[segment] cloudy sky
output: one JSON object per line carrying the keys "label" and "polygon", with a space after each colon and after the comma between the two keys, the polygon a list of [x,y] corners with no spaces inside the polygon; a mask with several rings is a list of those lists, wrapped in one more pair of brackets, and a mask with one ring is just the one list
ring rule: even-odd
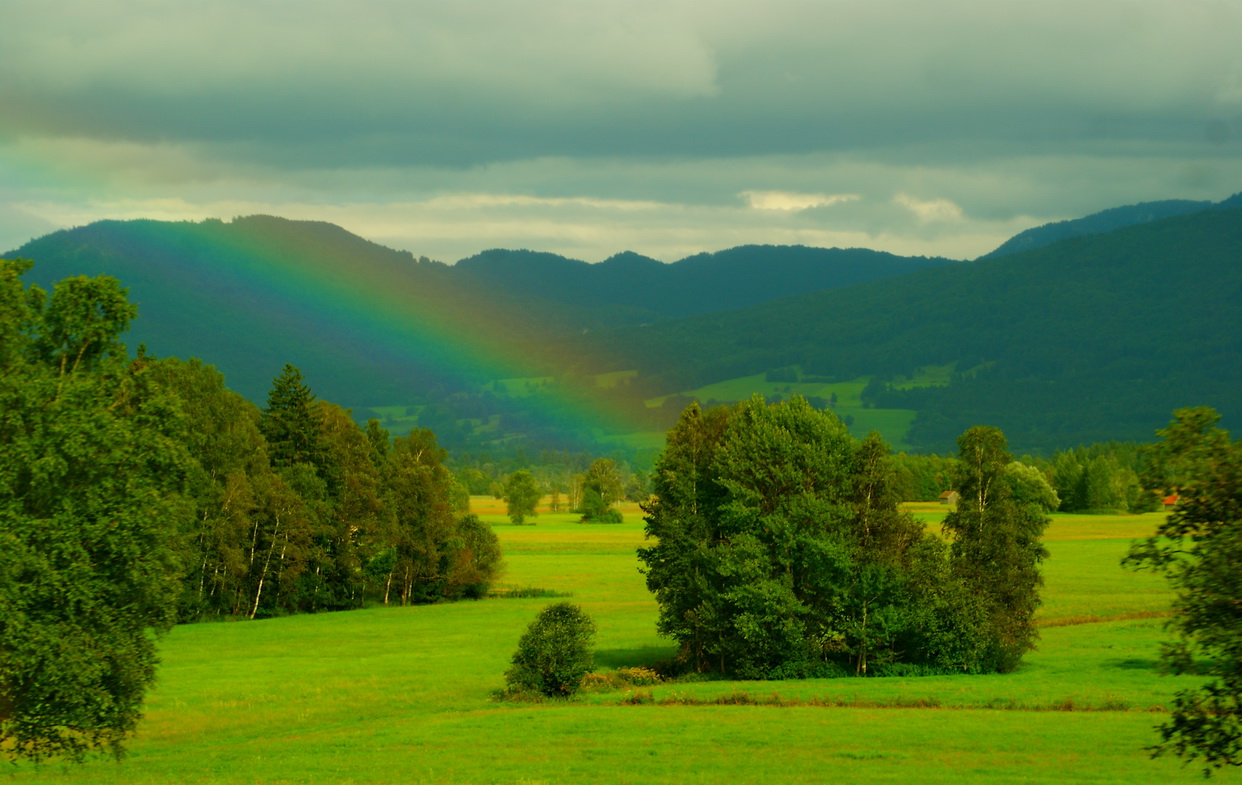
{"label": "cloudy sky", "polygon": [[208,2],[3,0],[0,9],[0,252],[55,229],[106,218],[223,219],[257,213],[330,221],[377,242],[448,262],[493,247],[544,249],[595,262],[627,248],[666,261],[747,242],[866,248],[973,259],[1022,229],[1123,204],[1169,198],[1220,200],[1242,189],[1242,1],[1182,0],[799,2],[467,0],[212,0]]}

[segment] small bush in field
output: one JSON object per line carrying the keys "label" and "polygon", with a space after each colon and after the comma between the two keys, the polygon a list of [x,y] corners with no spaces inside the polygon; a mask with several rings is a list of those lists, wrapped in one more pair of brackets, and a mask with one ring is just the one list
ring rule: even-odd
{"label": "small bush in field", "polygon": [[567,697],[575,693],[593,666],[592,645],[596,627],[590,617],[577,605],[565,601],[548,606],[541,611],[522,636],[505,677],[509,692],[518,694],[533,692],[552,697]]}

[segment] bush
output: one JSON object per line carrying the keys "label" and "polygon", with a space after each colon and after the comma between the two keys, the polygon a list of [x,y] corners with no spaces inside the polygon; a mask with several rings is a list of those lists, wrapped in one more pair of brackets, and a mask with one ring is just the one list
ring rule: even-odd
{"label": "bush", "polygon": [[512,660],[512,667],[504,674],[510,693],[535,692],[551,697],[568,697],[577,691],[584,677],[593,669],[593,654],[591,650],[596,627],[590,617],[577,605],[565,601],[548,606],[541,611],[522,636]]}

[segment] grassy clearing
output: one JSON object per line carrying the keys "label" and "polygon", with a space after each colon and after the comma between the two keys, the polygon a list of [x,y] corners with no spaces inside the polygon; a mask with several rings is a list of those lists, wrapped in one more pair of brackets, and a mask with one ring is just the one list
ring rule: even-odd
{"label": "grassy clearing", "polygon": [[[491,701],[522,630],[550,598],[521,598],[179,627],[163,641],[161,677],[127,762],[11,767],[8,781],[72,783],[520,783],[599,782],[619,783],[810,782],[1192,782],[1202,778],[1169,759],[1150,761],[1140,748],[1152,742],[1159,709],[1180,681],[1158,675],[1153,666],[1162,634],[1160,619],[1114,618],[1164,610],[1170,597],[1150,575],[1123,571],[1118,564],[1132,537],[1150,534],[1159,515],[1107,517],[1057,516],[1049,532],[1046,599],[1040,648],[1012,675],[769,682],[701,682],[650,686],[652,705],[624,705],[625,692],[588,693],[575,703],[515,704]],[[622,525],[580,525],[571,514],[540,514],[535,526],[509,526],[501,508],[478,506],[503,541],[509,566],[503,584],[571,594],[598,622],[597,665],[604,670],[640,665],[671,655],[671,646],[654,634],[655,609],[632,552],[643,540],[641,516],[631,506]],[[913,511],[936,529],[944,508],[917,504]],[[734,703],[778,702],[797,705],[705,705],[721,699]],[[1073,624],[1091,616],[1116,620]]]}
{"label": "grassy clearing", "polygon": [[[851,409],[862,408],[861,393],[872,377],[864,377],[842,382],[782,382],[768,381],[763,373],[723,381],[680,393],[704,401],[713,400],[730,402],[748,399],[754,394],[759,394],[769,399],[778,395],[788,399],[791,395],[816,396],[830,399],[833,394],[837,395],[838,407]],[[648,406],[660,406],[669,395],[646,401]]]}
{"label": "grassy clearing", "polygon": [[[795,395],[819,397],[830,401],[835,394],[838,403],[830,410],[843,420],[853,418],[849,430],[857,438],[863,438],[872,430],[878,431],[895,450],[907,449],[906,438],[917,412],[913,410],[864,408],[860,395],[872,378],[868,376],[841,382],[826,382],[816,381],[784,382],[768,381],[764,373],[722,381],[680,394],[704,401],[734,402],[748,399],[756,393],[770,400],[778,396],[786,400]],[[951,372],[951,365],[943,368],[922,369],[909,385],[920,386],[940,384],[940,378]],[[660,406],[670,395],[646,400],[648,407]],[[654,447],[663,447],[663,434],[659,434],[660,440]]]}

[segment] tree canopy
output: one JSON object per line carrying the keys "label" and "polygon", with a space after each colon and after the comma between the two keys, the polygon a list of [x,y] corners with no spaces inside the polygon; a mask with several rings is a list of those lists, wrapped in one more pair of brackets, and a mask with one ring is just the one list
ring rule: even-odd
{"label": "tree canopy", "polygon": [[167,630],[175,618],[179,565],[174,541],[189,525],[191,509],[183,497],[190,459],[183,445],[185,423],[177,399],[159,387],[146,357],[128,360],[119,338],[133,312],[123,288],[112,278],[72,278],[57,284],[49,300],[38,288],[25,289],[19,279],[29,263],[4,261],[0,263],[0,430],[0,702],[0,750],[6,755],[38,759],[59,754],[77,757],[98,749],[118,755],[141,715],[142,700],[153,679],[158,656],[149,630]]}
{"label": "tree canopy", "polygon": [[507,504],[507,510],[510,521],[516,525],[521,525],[527,516],[537,516],[536,507],[542,496],[542,490],[532,474],[526,470],[520,470],[506,476],[503,492],[503,497]]}
{"label": "tree canopy", "polygon": [[1160,727],[1161,741],[1152,748],[1155,755],[1170,752],[1190,760],[1202,759],[1205,775],[1226,766],[1242,766],[1242,573],[1238,568],[1242,561],[1242,446],[1216,425],[1219,417],[1212,409],[1204,407],[1178,410],[1171,425],[1157,433],[1164,439],[1154,449],[1148,483],[1178,496],[1177,506],[1153,536],[1134,545],[1125,561],[1132,566],[1163,572],[1176,593],[1169,627],[1176,639],[1162,649],[1161,662],[1171,674],[1200,674],[1208,677],[1201,687],[1180,690],[1174,698],[1170,719]]}
{"label": "tree canopy", "polygon": [[[1039,582],[1027,587],[1030,572],[994,568],[987,560],[994,552],[1020,549],[1010,533],[975,535],[975,543],[962,542],[973,531],[967,523],[947,530],[954,538],[949,549],[899,508],[888,447],[874,434],[859,443],[834,414],[815,410],[801,398],[770,406],[757,397],[732,407],[704,411],[692,403],[671,432],[653,475],[653,498],[643,505],[650,544],[638,554],[660,608],[658,630],[680,642],[680,658],[690,666],[751,678],[776,678],[849,673],[868,675],[905,669],[959,672],[1005,670],[1017,663],[996,654],[1028,649],[1034,636],[1005,628],[997,608],[1003,602],[1029,607]],[[975,472],[989,488],[999,483],[1009,459],[1001,441],[989,440],[990,460]],[[1025,569],[1037,554],[1012,554],[1014,564]],[[995,600],[977,594],[984,582],[998,592]],[[998,511],[986,522],[1008,533]],[[1017,581],[1010,594],[1000,591]]]}

